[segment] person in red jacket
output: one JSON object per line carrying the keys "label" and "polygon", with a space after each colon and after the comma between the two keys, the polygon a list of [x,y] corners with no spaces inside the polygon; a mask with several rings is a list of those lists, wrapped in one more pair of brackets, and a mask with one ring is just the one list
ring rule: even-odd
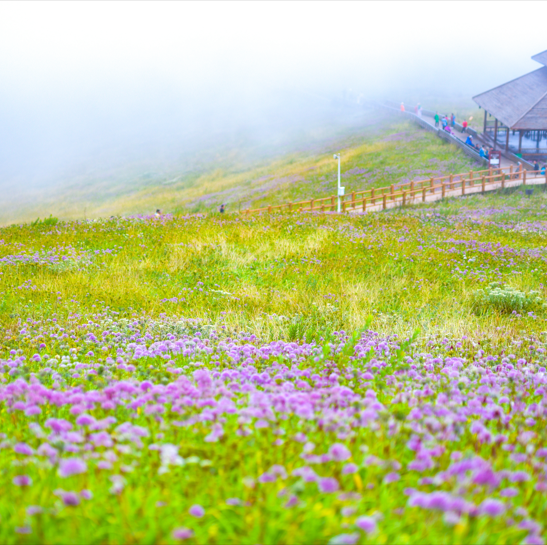
{"label": "person in red jacket", "polygon": [[467,120],[464,120],[462,123],[462,129],[461,133],[466,132],[466,131],[468,124]]}
{"label": "person in red jacket", "polygon": [[406,111],[405,110],[404,103],[401,103],[401,107],[400,107],[402,112]]}

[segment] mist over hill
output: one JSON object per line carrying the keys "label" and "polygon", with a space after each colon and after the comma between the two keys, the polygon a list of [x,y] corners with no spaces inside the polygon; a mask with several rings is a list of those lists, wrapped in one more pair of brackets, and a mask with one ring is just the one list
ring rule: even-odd
{"label": "mist over hill", "polygon": [[[326,3],[289,5],[199,4],[87,4],[0,4],[0,191],[7,196],[0,208],[0,222],[18,221],[49,202],[54,215],[64,201],[91,199],[99,200],[133,194],[144,187],[161,189],[165,183],[185,179],[191,184],[210,171],[248,168],[257,162],[314,148],[318,142],[335,141],[347,129],[352,131],[358,117],[376,100],[385,99],[471,105],[470,96],[537,67],[529,57],[545,48],[538,32],[519,40],[529,16],[528,5],[539,18],[545,6],[523,2],[519,11],[506,4],[495,10],[477,3],[473,19],[450,3],[441,6],[422,3],[383,5],[379,3],[330,5]],[[514,40],[494,43],[484,37],[483,17],[496,27],[510,19]],[[450,40],[442,31],[446,25],[473,39]]]}

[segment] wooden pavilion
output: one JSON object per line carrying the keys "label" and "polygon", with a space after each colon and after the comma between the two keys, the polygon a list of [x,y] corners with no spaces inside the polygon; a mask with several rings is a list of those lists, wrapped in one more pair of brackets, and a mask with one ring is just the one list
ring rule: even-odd
{"label": "wooden pavilion", "polygon": [[[485,111],[484,120],[484,136],[489,136],[493,129],[493,136],[494,148],[498,143],[498,132],[505,132],[505,150],[509,151],[510,147],[521,155],[543,155],[547,154],[547,149],[540,150],[540,143],[542,139],[547,137],[547,50],[531,58],[543,65],[541,68],[476,96],[472,99]],[[493,128],[487,120],[488,114],[494,118]],[[536,144],[531,148],[527,148],[530,143]],[[525,140],[525,147],[523,150],[523,136]],[[514,138],[510,139],[511,131]],[[518,146],[516,141],[518,133]],[[527,151],[532,153],[522,153]]]}

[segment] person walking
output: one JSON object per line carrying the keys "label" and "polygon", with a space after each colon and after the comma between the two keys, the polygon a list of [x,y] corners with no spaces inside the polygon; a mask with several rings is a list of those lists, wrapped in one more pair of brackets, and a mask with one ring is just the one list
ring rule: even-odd
{"label": "person walking", "polygon": [[435,127],[438,127],[439,121],[439,116],[438,112],[436,112],[434,117],[435,123]]}
{"label": "person walking", "polygon": [[472,136],[470,135],[468,135],[466,140],[465,143],[470,146],[473,147],[474,147],[473,141],[472,140]]}
{"label": "person walking", "polygon": [[535,173],[536,171],[536,174],[539,170],[539,165],[537,161],[537,160],[534,161],[534,165],[533,169]]}
{"label": "person walking", "polygon": [[462,128],[461,132],[463,133],[466,132],[468,124],[467,120],[463,120],[462,124]]}
{"label": "person walking", "polygon": [[451,126],[454,127],[455,127],[455,117],[454,113],[451,113]]}
{"label": "person walking", "polygon": [[225,211],[225,204],[221,204],[219,211],[219,213],[224,213]]}
{"label": "person walking", "polygon": [[418,116],[421,117],[422,117],[422,108],[420,103],[418,103]]}
{"label": "person walking", "polygon": [[405,110],[404,103],[402,102],[400,107],[401,111],[401,112],[405,112]]}

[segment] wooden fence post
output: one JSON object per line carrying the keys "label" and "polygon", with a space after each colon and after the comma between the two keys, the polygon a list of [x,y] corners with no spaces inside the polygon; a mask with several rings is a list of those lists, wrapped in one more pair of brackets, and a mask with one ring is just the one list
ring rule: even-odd
{"label": "wooden fence post", "polygon": [[346,211],[346,203],[344,200],[342,203],[342,212],[345,213]]}
{"label": "wooden fence post", "polygon": [[425,202],[426,200],[426,188],[423,188],[422,191],[422,201]]}
{"label": "wooden fence post", "polygon": [[523,165],[521,162],[519,165],[518,175],[518,179],[521,180],[522,178],[523,169]]}
{"label": "wooden fence post", "polygon": [[386,195],[384,192],[383,197],[383,209],[385,210],[387,208],[386,203]]}
{"label": "wooden fence post", "polygon": [[331,196],[331,208],[332,210],[330,211],[334,211],[335,209],[335,196]]}
{"label": "wooden fence post", "polygon": [[511,163],[509,173],[509,179],[512,180],[513,178],[513,166]]}
{"label": "wooden fence post", "polygon": [[366,198],[363,198],[362,207],[362,211],[365,212],[366,212]]}
{"label": "wooden fence post", "polygon": [[313,210],[314,208],[314,199],[311,199],[310,202],[310,210]]}
{"label": "wooden fence post", "polygon": [[373,206],[375,203],[375,190],[373,187],[371,190],[371,200]]}
{"label": "wooden fence post", "polygon": [[502,172],[501,177],[502,190],[504,187],[505,189],[505,173]]}
{"label": "wooden fence post", "polygon": [[525,169],[523,169],[523,185],[526,185],[527,170]]}
{"label": "wooden fence post", "polygon": [[410,191],[412,192],[414,189],[414,181],[413,179],[410,183]]}
{"label": "wooden fence post", "polygon": [[432,177],[430,180],[430,185],[431,189],[430,192],[433,193],[434,193],[434,180]]}
{"label": "wooden fence post", "polygon": [[484,193],[485,191],[486,179],[484,175],[482,177],[482,192]]}
{"label": "wooden fence post", "polygon": [[403,200],[402,202],[403,208],[406,204],[406,195],[407,195],[406,191],[403,191],[402,198]]}
{"label": "wooden fence post", "polygon": [[394,184],[391,184],[390,188],[391,198],[392,202],[394,199]]}
{"label": "wooden fence post", "polygon": [[465,195],[465,185],[466,181],[465,178],[462,178],[461,183],[462,183],[461,190],[461,194],[464,195]]}
{"label": "wooden fence post", "polygon": [[289,211],[292,211],[293,203],[291,203],[293,202],[289,203]]}
{"label": "wooden fence post", "polygon": [[355,191],[353,191],[352,194],[352,201],[355,201],[355,197],[356,197]]}
{"label": "wooden fence post", "polygon": [[450,174],[449,182],[450,186],[449,184],[449,189],[452,190],[454,189],[453,184],[453,174]]}
{"label": "wooden fence post", "polygon": [[323,204],[321,207],[321,212],[324,212],[325,211],[325,207]]}
{"label": "wooden fence post", "polygon": [[445,197],[446,191],[446,184],[443,183],[442,186],[442,199],[446,198]]}

